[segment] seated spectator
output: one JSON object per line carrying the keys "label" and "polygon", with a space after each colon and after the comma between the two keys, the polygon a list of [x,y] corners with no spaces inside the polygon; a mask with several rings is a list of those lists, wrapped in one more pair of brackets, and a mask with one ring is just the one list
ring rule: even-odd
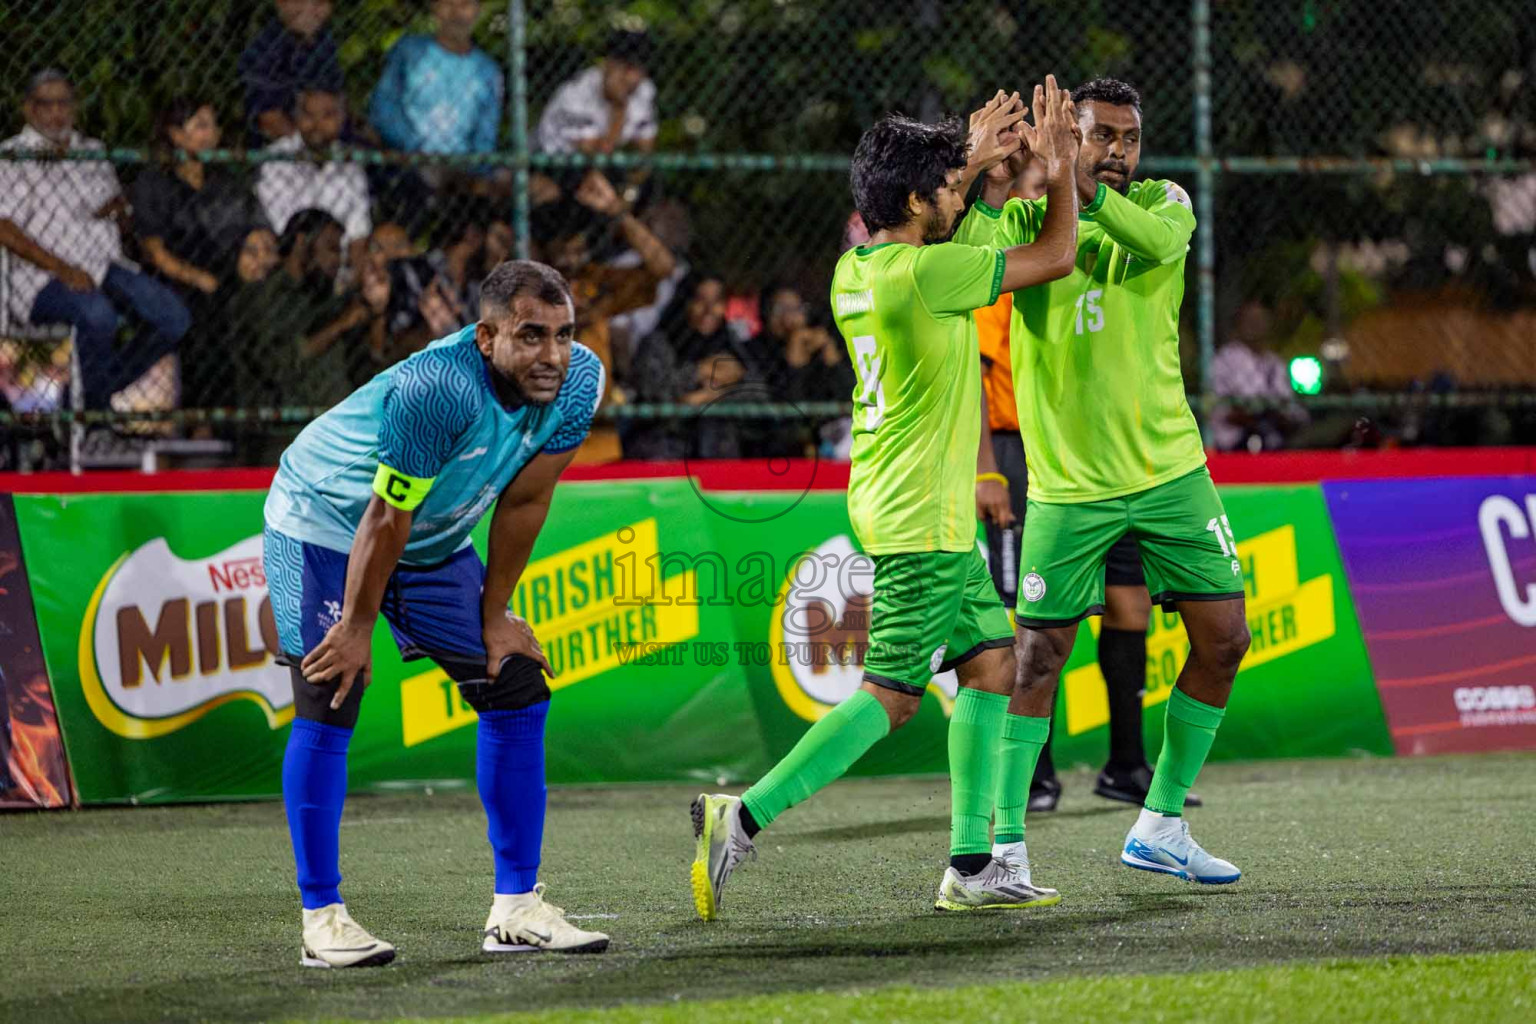
{"label": "seated spectator", "polygon": [[271,19],[240,56],[238,70],[244,88],[248,145],[255,148],[295,134],[294,108],[298,92],[307,88],[341,95],[344,91],[344,76],[339,62],[337,45],[326,24],[333,10],[332,0],[275,0],[276,16]]}
{"label": "seated spectator", "polygon": [[480,282],[489,271],[484,254],[486,233],[481,229],[478,204],[470,204],[455,220],[439,222],[435,233],[437,246],[424,256],[418,255],[403,229],[389,222],[378,227],[370,240],[368,262],[364,265],[359,290],[336,323],[352,328],[367,325],[371,366],[364,368],[369,375],[476,320]]}
{"label": "seated spectator", "polygon": [[473,43],[473,31],[481,10],[479,0],[433,0],[432,12],[436,25],[436,36],[412,35],[400,39],[389,53],[383,74],[371,97],[370,118],[387,148],[401,151],[448,154],[483,153],[494,151],[501,117],[504,87],[502,66]]}
{"label": "seated spectator", "polygon": [[184,343],[182,374],[183,405],[194,407],[244,407],[281,403],[260,385],[273,352],[248,343],[253,327],[283,313],[274,309],[283,299],[274,273],[280,262],[277,238],[265,224],[258,222],[246,228],[233,261],[233,270],[220,281],[218,291],[208,300]]}
{"label": "seated spectator", "polygon": [[[8,284],[13,316],[35,324],[62,323],[73,326],[80,359],[84,404],[91,409],[107,409],[111,395],[129,385],[164,356],[174,351],[190,324],[190,313],[175,292],[149,275],[132,270],[121,262],[121,237],[112,215],[126,205],[111,163],[100,160],[53,159],[40,161],[0,161],[0,245],[12,252]],[[28,127],[0,145],[0,149],[48,151],[61,157],[67,150],[102,149],[104,144],[74,131],[75,99],[70,81],[60,72],[47,69],[30,81],[23,106]],[[120,353],[115,345],[120,314],[131,312],[144,326]]]}
{"label": "seated spectator", "polygon": [[[604,176],[595,171],[588,174],[575,195],[575,203],[552,204],[538,208],[539,222],[534,233],[540,240],[537,257],[559,270],[570,283],[575,305],[578,339],[600,356],[606,372],[605,384],[611,388],[614,363],[608,321],[615,315],[653,303],[658,283],[671,275],[677,263],[672,252],[638,219]],[[607,219],[607,226],[616,226],[625,241],[641,256],[641,265],[633,268],[598,264],[590,259],[589,233],[606,228],[592,217]],[[619,458],[618,434],[608,427],[594,428],[576,458],[576,462],[598,462]]]}
{"label": "seated spectator", "polygon": [[1261,301],[1249,300],[1240,308],[1231,338],[1216,351],[1211,364],[1211,389],[1217,396],[1272,399],[1264,408],[1247,409],[1228,403],[1217,404],[1212,414],[1213,438],[1218,449],[1226,451],[1245,449],[1253,451],[1278,449],[1284,446],[1286,437],[1308,421],[1307,413],[1295,400],[1287,364],[1270,348],[1271,318],[1269,310]]}
{"label": "seated spectator", "polygon": [[[753,354],[763,366],[774,400],[797,403],[848,402],[854,391],[855,377],[842,340],[823,327],[810,323],[803,297],[796,288],[778,285],[764,289],[760,296],[760,333],[751,341]],[[825,449],[829,455],[843,446],[852,424],[845,421],[825,422],[818,431],[814,420],[797,423],[757,423],[751,435],[755,454],[802,457],[813,448]]]}
{"label": "seated spectator", "polygon": [[182,97],[162,109],[157,120],[156,145],[161,161],[142,170],[130,191],[134,214],[134,229],[146,259],[161,277],[181,286],[187,292],[211,295],[232,270],[251,224],[259,219],[255,198],[220,165],[206,166],[196,157],[220,144],[220,131],[212,105]]}
{"label": "seated spectator", "polygon": [[[679,255],[672,274],[657,283],[656,299],[651,304],[611,318],[610,325],[615,353],[615,376],[618,383],[627,383],[630,356],[641,341],[659,328],[662,315],[671,305],[681,284],[693,271],[688,261]],[[648,206],[641,215],[642,220],[655,236],[676,255],[691,250],[693,233],[691,219],[684,205],[676,199],[664,199]],[[626,248],[605,262],[613,266],[630,267],[642,265],[641,254]]]}
{"label": "seated spectator", "polygon": [[337,294],[336,284],[341,265],[342,224],[324,210],[311,208],[299,211],[290,220],[278,243],[282,269],[278,273],[277,302],[264,329],[263,350],[271,353],[270,362],[281,399],[279,404],[326,406],[340,399],[351,390],[350,362],[356,347],[346,342],[356,341],[356,324],[336,328],[337,319],[352,297]]}
{"label": "seated spectator", "polygon": [[[588,68],[560,85],[543,111],[534,138],[535,148],[550,153],[610,154],[625,149],[651,153],[657,136],[656,90],[646,71],[651,58],[651,40],[645,33],[616,31],[609,37],[600,64]],[[554,176],[534,174],[529,185],[535,204],[552,201],[576,189],[582,180],[580,172],[568,172]],[[631,169],[619,189],[631,207],[640,203],[649,175],[645,169]]]}
{"label": "seated spectator", "polygon": [[805,303],[798,289],[786,286],[774,286],[764,290],[760,297],[762,331],[753,341],[753,352],[764,365],[769,382],[783,399],[799,402],[850,401],[856,380],[842,341],[825,328],[809,323]]}
{"label": "seated spectator", "polygon": [[328,159],[340,135],[345,120],[343,100],[339,94],[306,89],[299,94],[297,104],[297,131],[275,142],[267,152],[295,156],[295,159],[263,162],[255,189],[268,221],[280,236],[286,233],[290,219],[298,210],[313,209],[326,211],[344,226],[344,239],[350,254],[349,266],[356,268],[362,263],[371,229],[370,196],[366,175],[361,165]]}
{"label": "seated spectator", "polygon": [[[675,296],[660,318],[660,326],[637,345],[631,368],[635,400],[647,403],[676,403],[699,406],[716,400],[749,376],[748,359],[742,344],[725,323],[726,289],[722,280],[710,274],[690,274],[677,288]],[[711,419],[704,431],[702,421],[687,423],[672,421],[635,421],[624,433],[624,453],[627,458],[652,459],[679,459],[687,457],[733,457],[741,455],[739,432],[732,422]]]}
{"label": "seated spectator", "polygon": [[537,131],[537,147],[546,153],[611,153],[627,147],[650,153],[657,135],[656,88],[646,73],[651,54],[651,41],[646,33],[618,31],[609,37],[601,64],[586,69],[560,85],[541,116]]}
{"label": "seated spectator", "polygon": [[433,247],[426,255],[426,261],[433,270],[445,312],[452,315],[453,324],[434,338],[475,321],[478,317],[480,283],[494,265],[486,262],[486,225],[490,220],[489,210],[479,203],[459,206],[457,216],[443,220],[434,232]]}

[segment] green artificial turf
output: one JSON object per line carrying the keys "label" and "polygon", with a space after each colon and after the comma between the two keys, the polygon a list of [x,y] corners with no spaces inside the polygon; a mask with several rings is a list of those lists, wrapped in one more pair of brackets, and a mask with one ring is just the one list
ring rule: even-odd
{"label": "green artificial turf", "polygon": [[[718,923],[695,921],[688,890],[690,788],[662,785],[552,792],[543,873],[551,900],[614,934],[612,950],[600,956],[525,955],[492,960],[478,951],[492,877],[482,815],[473,793],[354,798],[342,826],[344,893],[356,919],[401,950],[391,968],[329,973],[298,968],[299,913],[282,805],[270,803],[0,816],[0,1021],[451,1017],[645,1003],[624,1020],[699,1011],[690,1000],[733,1000],[742,1019],[1029,1018],[1010,993],[1041,1000],[1057,1020],[1088,1019],[1114,1006],[1125,1021],[1310,1020],[1325,1009],[1344,1020],[1349,999],[1403,998],[1360,1008],[1357,1020],[1420,1019],[1435,1004],[1448,1021],[1463,992],[1508,992],[1490,985],[1500,971],[1523,976],[1528,1003],[1532,959],[1392,960],[1290,971],[1302,962],[1536,949],[1536,756],[1492,755],[1457,758],[1280,762],[1211,766],[1199,781],[1209,806],[1190,815],[1195,837],[1246,871],[1236,886],[1200,887],[1123,868],[1115,860],[1135,809],[1093,798],[1089,773],[1068,773],[1061,811],[1031,818],[1028,837],[1037,880],[1063,891],[1060,907],[996,915],[937,915],[930,907],[947,851],[947,782],[932,778],[843,781],[792,811],[759,837],[761,859],[733,878]],[[964,986],[977,1010],[951,1013],[944,989]],[[1500,1019],[1484,1002],[1462,1006],[1478,1024]],[[1225,1017],[1190,995],[1204,991],[1231,1004]],[[905,986],[849,1000],[835,993]],[[1272,1006],[1253,993],[1278,992]],[[1287,970],[1234,973],[1279,964]]]}

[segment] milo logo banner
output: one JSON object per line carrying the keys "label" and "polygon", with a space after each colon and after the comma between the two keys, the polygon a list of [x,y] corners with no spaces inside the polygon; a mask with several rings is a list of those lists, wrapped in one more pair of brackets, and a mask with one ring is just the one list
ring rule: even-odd
{"label": "milo logo banner", "polygon": [[79,672],[83,695],[98,723],[124,738],[150,738],[173,733],[225,703],[245,698],[262,710],[273,729],[292,719],[292,691],[287,670],[274,664],[271,653],[279,647],[261,560],[261,540],[259,534],[202,560],[178,558],[164,538],[156,539],[123,556],[103,575],[87,605],[80,634]]}
{"label": "milo logo banner", "polygon": [[[853,537],[842,492],[701,492],[685,479],[562,483],[511,606],[532,623],[556,670],[546,752],[551,782],[694,780],[709,786],[748,780],[768,768],[810,725],[858,687],[868,643],[875,571]],[[293,709],[288,671],[272,660],[277,638],[261,563],[261,492],[16,497],[15,504],[46,661],[75,783],[82,802],[154,802],[274,796]],[[1392,748],[1319,488],[1230,488],[1223,493],[1247,584],[1252,645],[1213,756],[1231,758],[1391,752]],[[476,714],[429,661],[403,663],[383,622],[375,633],[373,681],[365,696],[348,763],[353,788],[473,785]],[[1054,731],[1060,763],[1101,763],[1107,744],[1107,703],[1095,660],[1097,621],[1085,622],[1064,676]],[[857,774],[943,772],[957,678],[953,672],[935,675],[918,716],[858,762]],[[1161,712],[1189,650],[1179,617],[1158,612],[1149,635],[1145,730],[1153,751],[1162,737]]]}
{"label": "milo logo banner", "polygon": [[[277,639],[261,564],[261,492],[15,497],[15,502],[64,737],[82,802],[150,802],[274,796],[279,792],[282,754],[293,712],[289,670],[272,661]],[[696,497],[685,481],[562,485],[512,605],[534,625],[558,673],[548,731],[548,774],[555,783],[748,774],[765,762],[746,673],[729,660],[697,670],[645,662],[647,649],[691,649],[706,638],[730,646],[733,625],[729,609],[698,603],[693,572],[677,554],[708,551],[713,545]],[[374,672],[351,748],[350,778],[355,789],[408,784],[473,785],[475,715],[431,661],[403,663],[383,621],[375,634]],[[484,554],[484,525],[474,538]]]}

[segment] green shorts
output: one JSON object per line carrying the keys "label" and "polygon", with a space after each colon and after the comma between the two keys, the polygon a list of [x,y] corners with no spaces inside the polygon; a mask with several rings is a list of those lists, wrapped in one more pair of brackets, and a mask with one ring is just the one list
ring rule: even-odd
{"label": "green shorts", "polygon": [[864,678],[880,686],[920,697],[934,674],[952,669],[988,649],[1009,646],[1013,640],[1013,628],[982,556],[974,547],[966,552],[921,552],[873,555],[875,571],[868,646],[864,662]]}
{"label": "green shorts", "polygon": [[1233,532],[1208,471],[1204,468],[1142,492],[1101,501],[1067,504],[1028,502],[1022,542],[1017,614],[1018,625],[1039,628],[1065,627],[1104,610],[1105,560],[1110,547],[1127,533],[1137,538],[1151,600],[1168,608],[1183,600],[1220,600],[1244,597],[1244,583]]}

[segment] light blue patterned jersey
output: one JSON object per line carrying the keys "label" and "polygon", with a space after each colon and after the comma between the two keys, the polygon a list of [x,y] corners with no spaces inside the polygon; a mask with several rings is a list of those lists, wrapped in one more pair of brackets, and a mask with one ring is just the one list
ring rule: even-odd
{"label": "light blue patterned jersey", "polygon": [[586,347],[573,342],[568,374],[554,402],[545,407],[505,410],[494,394],[485,361],[475,344],[475,325],[471,325],[386,370],[306,427],[284,453],[264,508],[266,525],[290,537],[346,553],[372,496],[374,476],[381,463],[410,476],[435,480],[415,513],[402,563],[419,566],[439,563],[469,542],[469,534],[507,485],[535,455],[569,452],[586,438],[604,385],[600,358]]}

